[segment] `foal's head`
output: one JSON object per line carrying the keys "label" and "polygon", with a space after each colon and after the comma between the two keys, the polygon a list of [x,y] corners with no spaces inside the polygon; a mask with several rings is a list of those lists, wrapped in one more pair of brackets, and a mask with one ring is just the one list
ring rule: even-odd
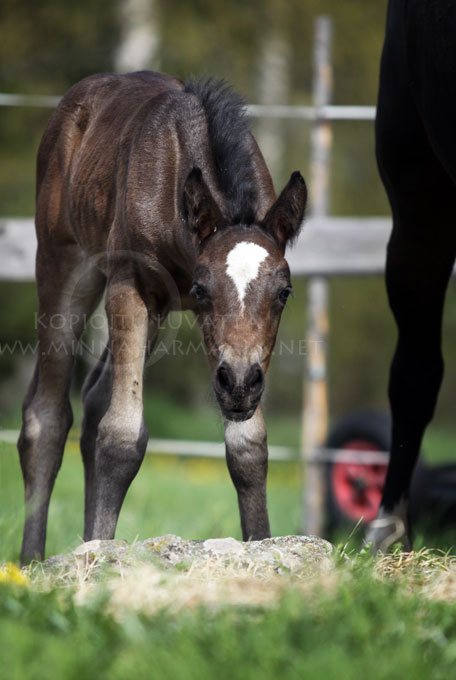
{"label": "foal's head", "polygon": [[261,222],[248,225],[228,225],[197,169],[187,179],[184,195],[188,223],[199,244],[199,256],[196,264],[191,294],[196,301],[198,315],[213,370],[214,389],[224,417],[233,421],[247,420],[254,414],[263,392],[266,372],[274,345],[282,311],[291,292],[290,271],[284,255],[286,245],[296,237],[304,215],[307,193],[303,178],[296,172]]}

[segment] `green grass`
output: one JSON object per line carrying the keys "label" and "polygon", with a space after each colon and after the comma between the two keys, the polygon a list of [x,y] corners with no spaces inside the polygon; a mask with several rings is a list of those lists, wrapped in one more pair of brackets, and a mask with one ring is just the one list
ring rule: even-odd
{"label": "green grass", "polygon": [[455,461],[456,457],[456,432],[454,427],[446,426],[442,426],[431,424],[427,430],[423,441],[422,450],[425,460],[431,463],[435,463],[447,461]]}
{"label": "green grass", "polygon": [[375,579],[371,563],[360,556],[352,566],[335,565],[333,583],[329,588],[318,582],[304,594],[291,588],[283,594],[273,608],[224,607],[216,609],[191,608],[174,615],[165,611],[152,616],[133,611],[114,617],[106,611],[107,595],[99,585],[99,596],[83,607],[76,605],[70,591],[55,590],[47,593],[0,584],[0,668],[7,669],[8,680],[34,680],[90,678],[117,680],[132,677],[136,679],[204,680],[216,677],[222,680],[293,679],[356,680],[365,676],[372,680],[449,680],[455,676],[456,648],[456,612],[454,604],[432,600],[417,593],[406,594],[405,581]]}

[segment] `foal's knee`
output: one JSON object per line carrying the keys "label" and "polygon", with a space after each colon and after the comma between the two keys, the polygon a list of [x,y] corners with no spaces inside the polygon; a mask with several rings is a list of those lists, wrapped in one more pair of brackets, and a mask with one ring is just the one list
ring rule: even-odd
{"label": "foal's knee", "polygon": [[18,442],[19,457],[25,481],[34,475],[44,474],[48,469],[59,465],[62,456],[65,440],[73,421],[73,416],[70,402],[66,401],[62,404],[51,404],[36,399],[24,404],[22,427]]}
{"label": "foal's knee", "polygon": [[48,403],[43,400],[34,399],[28,404],[24,404],[20,440],[21,446],[32,445],[42,437],[49,439],[54,437],[60,439],[63,433],[66,435],[73,422],[73,414],[69,399],[59,404]]}
{"label": "foal's knee", "polygon": [[109,408],[98,425],[96,444],[96,465],[99,472],[105,471],[128,477],[136,473],[144,457],[148,439],[148,432],[142,414],[129,414],[127,410],[123,414],[113,413]]}
{"label": "foal's knee", "polygon": [[263,484],[266,478],[268,463],[267,440],[266,429],[261,410],[257,409],[254,415],[247,421],[236,422],[228,421],[225,425],[225,433],[226,455],[229,471],[236,488],[246,488]]}

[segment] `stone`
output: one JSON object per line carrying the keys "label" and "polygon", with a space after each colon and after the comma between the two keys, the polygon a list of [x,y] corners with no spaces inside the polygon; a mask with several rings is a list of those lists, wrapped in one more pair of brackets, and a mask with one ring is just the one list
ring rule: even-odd
{"label": "stone", "polygon": [[332,556],[333,546],[326,540],[313,536],[292,536],[276,537],[259,541],[242,542],[232,538],[197,540],[189,540],[170,534],[130,544],[120,540],[94,540],[78,546],[72,553],[54,556],[41,563],[36,563],[30,567],[31,579],[47,580],[54,585],[90,583],[116,574],[124,576],[133,568],[150,565],[164,574],[173,570],[194,575],[204,573],[207,578],[216,579],[246,575],[261,579],[287,575],[301,579],[329,571],[334,563]]}

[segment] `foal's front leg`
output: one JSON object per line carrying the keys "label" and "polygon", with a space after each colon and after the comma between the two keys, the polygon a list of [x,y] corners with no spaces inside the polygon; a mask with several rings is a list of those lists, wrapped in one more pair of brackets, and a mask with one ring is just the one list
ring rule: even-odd
{"label": "foal's front leg", "polygon": [[127,491],[139,468],[144,456],[148,439],[148,435],[143,416],[143,373],[147,341],[148,317],[146,306],[132,283],[118,280],[108,286],[106,307],[110,334],[109,346],[112,375],[112,388],[109,405],[98,426],[95,448],[93,475],[91,480],[92,488],[88,496],[91,505],[87,513],[91,526],[86,526],[85,539],[110,539],[114,537],[118,516]]}
{"label": "foal's front leg", "polygon": [[260,540],[270,537],[270,530],[267,507],[266,492],[266,485],[268,465],[267,434],[261,408],[259,405],[256,411],[250,420],[239,422],[225,421],[225,434],[226,458],[229,471],[237,492],[241,521],[243,540]]}

